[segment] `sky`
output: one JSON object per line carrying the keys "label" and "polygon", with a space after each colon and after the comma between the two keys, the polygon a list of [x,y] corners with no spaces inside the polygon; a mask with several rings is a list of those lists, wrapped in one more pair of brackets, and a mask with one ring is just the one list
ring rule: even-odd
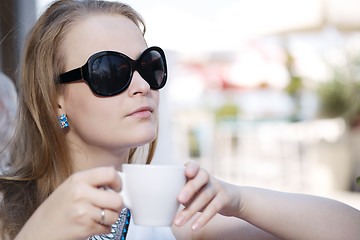
{"label": "sky", "polygon": [[[321,10],[320,0],[250,0],[184,0],[180,1],[176,0],[124,0],[124,2],[130,5],[144,17],[147,28],[147,32],[145,36],[149,45],[157,45],[169,50],[172,50],[184,53],[195,53],[211,51],[231,51],[235,50],[244,42],[251,38],[270,33],[286,30],[289,28],[316,25],[321,21],[321,15],[318,14]],[[38,0],[39,12],[41,12],[45,5],[49,3],[49,0]]]}
{"label": "sky", "polygon": [[[353,9],[360,9],[360,0],[344,0],[340,2],[336,0],[181,0],[122,0],[141,14],[145,21],[147,29],[145,37],[149,46],[159,46],[168,52],[173,51],[191,59],[201,56],[206,56],[210,53],[235,53],[245,56],[243,61],[238,58],[231,76],[242,76],[234,78],[237,83],[245,81],[258,85],[256,81],[248,81],[256,77],[260,82],[271,77],[274,72],[272,67],[270,72],[265,69],[259,70],[259,61],[255,60],[252,67],[248,66],[255,55],[248,55],[244,54],[244,49],[254,45],[259,38],[272,35],[276,41],[275,45],[284,44],[280,41],[285,40],[290,47],[291,52],[305,61],[300,61],[303,74],[307,74],[313,78],[320,79],[327,78],[327,72],[319,64],[322,54],[330,55],[332,48],[342,46],[343,37],[339,31],[329,27],[327,22],[332,21],[340,26],[344,23],[360,23],[360,15]],[[294,30],[300,32],[318,29],[318,33],[310,37],[290,36],[289,32]],[[39,12],[43,11],[50,0],[37,0]],[[280,86],[286,85],[286,81],[279,81],[279,73],[272,76]],[[271,52],[270,56],[276,56],[276,52]],[[265,43],[264,47],[269,50],[269,45]],[[241,69],[249,70],[244,73]],[[326,1],[327,8],[323,7]],[[356,27],[360,29],[360,24]],[[268,66],[266,61],[264,66]],[[238,66],[241,63],[243,67]]]}
{"label": "sky", "polygon": [[[236,2],[236,0],[199,0],[195,1],[191,0],[184,0],[180,1],[174,0],[125,0],[121,2],[127,3],[143,16],[147,28],[146,39],[150,45],[158,45],[171,50],[189,51],[206,50],[212,46],[218,37],[217,29],[211,29],[211,26],[218,25],[217,20],[222,10]],[[51,0],[38,0],[39,14],[50,1]],[[217,35],[217,36],[209,36],[211,35]]]}
{"label": "sky", "polygon": [[[172,50],[177,50],[184,53],[215,51],[233,51],[238,49],[242,44],[251,38],[278,31],[282,28],[286,29],[288,25],[292,27],[301,24],[299,21],[317,22],[320,19],[318,14],[320,6],[314,4],[314,0],[304,0],[300,1],[294,0],[241,0],[185,0],[181,1],[171,0],[166,1],[162,0],[146,1],[142,0],[129,0],[124,2],[126,2],[135,8],[145,19],[148,29],[147,40]],[[306,10],[306,18],[299,15],[294,15],[294,12],[301,12]],[[284,7],[288,11],[283,11]]]}

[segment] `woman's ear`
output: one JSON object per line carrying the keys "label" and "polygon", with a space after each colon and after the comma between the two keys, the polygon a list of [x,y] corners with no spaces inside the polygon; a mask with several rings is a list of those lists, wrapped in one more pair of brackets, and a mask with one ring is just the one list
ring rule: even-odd
{"label": "woman's ear", "polygon": [[63,92],[59,92],[57,96],[57,112],[58,116],[62,116],[61,115],[66,113],[65,108],[65,98]]}

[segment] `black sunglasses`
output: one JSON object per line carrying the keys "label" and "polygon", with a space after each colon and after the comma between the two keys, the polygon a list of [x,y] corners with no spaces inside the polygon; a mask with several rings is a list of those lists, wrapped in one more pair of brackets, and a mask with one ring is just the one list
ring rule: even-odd
{"label": "black sunglasses", "polygon": [[74,69],[59,75],[60,83],[67,83],[83,79],[87,82],[91,90],[96,94],[100,96],[113,96],[121,93],[127,89],[130,84],[134,71],[138,71],[142,78],[149,84],[151,89],[161,89],[165,85],[167,77],[167,68],[165,55],[163,50],[158,47],[150,47],[141,54],[136,61],[121,53],[113,51],[104,51],[96,53],[90,57],[86,63],[82,67]]}

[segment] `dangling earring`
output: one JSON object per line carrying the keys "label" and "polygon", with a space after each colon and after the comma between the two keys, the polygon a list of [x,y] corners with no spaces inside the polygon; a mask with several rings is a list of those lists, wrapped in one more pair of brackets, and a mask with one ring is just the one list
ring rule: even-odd
{"label": "dangling earring", "polygon": [[69,127],[69,122],[68,124],[67,116],[64,114],[63,114],[59,117],[58,117],[60,124],[61,129],[64,129]]}

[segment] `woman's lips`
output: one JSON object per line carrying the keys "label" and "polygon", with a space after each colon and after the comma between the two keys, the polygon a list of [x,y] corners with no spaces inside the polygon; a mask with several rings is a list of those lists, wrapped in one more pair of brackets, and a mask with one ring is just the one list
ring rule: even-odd
{"label": "woman's lips", "polygon": [[141,118],[145,119],[146,118],[150,118],[152,115],[153,110],[152,108],[148,106],[143,106],[145,107],[141,107],[137,109],[131,113],[126,116],[130,116],[129,117]]}

